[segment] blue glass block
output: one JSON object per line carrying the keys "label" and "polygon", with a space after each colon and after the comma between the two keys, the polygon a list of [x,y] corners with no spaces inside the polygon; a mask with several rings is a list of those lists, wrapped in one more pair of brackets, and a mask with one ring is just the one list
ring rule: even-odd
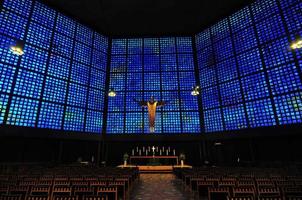
{"label": "blue glass block", "polygon": [[250,12],[249,7],[245,7],[234,14],[230,16],[230,25],[233,33],[234,33],[241,30],[246,28],[247,27],[252,25],[251,13]]}
{"label": "blue glass block", "polygon": [[174,53],[176,52],[176,48],[175,39],[174,37],[163,37],[165,38],[160,38],[160,48],[161,54],[168,53]]}
{"label": "blue glass block", "polygon": [[14,55],[10,49],[10,46],[17,44],[15,43],[17,42],[12,39],[2,35],[0,35],[0,42],[1,46],[0,51],[0,61],[3,63],[11,64],[13,65],[17,65],[19,57],[18,55]]}
{"label": "blue glass block", "polygon": [[52,55],[50,58],[50,60],[47,73],[49,75],[56,76],[54,77],[60,78],[66,80],[68,80],[70,68],[71,62],[70,64],[70,60],[60,56],[56,55]]}
{"label": "blue glass block", "polygon": [[176,37],[177,51],[177,53],[192,53],[193,51],[192,42],[192,38],[190,37]]}
{"label": "blue glass block", "polygon": [[125,133],[130,134],[136,134],[143,133],[143,127],[144,129],[143,122],[143,114],[141,112],[137,113],[129,112],[131,113],[126,113],[126,122]]}
{"label": "blue glass block", "polygon": [[274,97],[274,101],[275,103],[278,120],[280,125],[287,124],[302,123],[302,93],[300,92],[296,92],[298,93],[293,93],[276,97]]}
{"label": "blue glass block", "polygon": [[205,67],[213,65],[215,62],[215,56],[212,46],[208,47],[207,47],[198,53],[197,52],[197,57],[198,65],[199,69],[205,68]]}
{"label": "blue glass block", "polygon": [[195,66],[194,65],[194,61],[193,54],[178,54],[178,66],[179,70],[187,70],[194,71]]}
{"label": "blue glass block", "polygon": [[111,73],[110,76],[110,88],[112,88],[116,91],[123,91],[125,90],[126,80],[126,74],[124,73]]}
{"label": "blue glass block", "polygon": [[[195,111],[193,110],[197,111],[198,109],[198,103],[197,98],[196,96],[192,96],[190,92],[188,91],[181,91],[180,94],[180,100],[181,108],[182,110],[186,110],[189,111],[187,110]],[[169,101],[168,99],[165,101]]]}
{"label": "blue glass block", "polygon": [[33,12],[32,16],[32,20],[45,26],[52,29],[54,26],[56,14],[56,11],[52,9],[37,1],[35,1],[34,9]]}
{"label": "blue glass block", "polygon": [[89,28],[81,24],[78,24],[76,33],[76,37],[75,37],[77,41],[79,41],[87,45],[91,46],[93,43],[93,37],[94,31]]}
{"label": "blue glass block", "polygon": [[249,123],[252,128],[257,127],[273,126],[276,125],[272,104],[270,99],[265,99],[256,101],[252,102],[248,102],[246,105],[246,109],[247,109]]}
{"label": "blue glass block", "polygon": [[160,78],[160,73],[144,73],[144,90],[159,90],[161,89]]}
{"label": "blue glass block", "polygon": [[44,76],[41,75],[36,73],[21,69],[20,69],[18,73],[18,74],[15,87],[14,90],[14,94],[34,98],[40,98],[42,88],[43,78]]}
{"label": "blue glass block", "polygon": [[7,108],[8,100],[9,96],[4,94],[0,94],[0,125],[4,124],[4,116]]}
{"label": "blue glass block", "polygon": [[51,101],[53,102],[60,103],[64,104],[65,102],[67,86],[67,82],[66,81],[50,77],[46,77],[46,82],[45,84],[43,96],[43,100]]}
{"label": "blue glass block", "polygon": [[101,112],[96,111],[88,110],[86,114],[86,123],[85,132],[89,132],[101,134],[102,130],[103,122],[103,113]]}
{"label": "blue glass block", "polygon": [[204,118],[205,128],[205,132],[214,132],[223,131],[223,121],[220,108],[216,109],[204,111]]}
{"label": "blue glass block", "polygon": [[64,130],[75,131],[83,131],[84,129],[84,121],[85,109],[72,107],[68,106],[67,107],[65,112],[64,121],[64,127],[63,125]]}
{"label": "blue glass block", "polygon": [[112,46],[111,53],[114,54],[125,54],[127,53],[126,49],[127,51],[127,39],[112,39]]}
{"label": "blue glass block", "polygon": [[258,71],[263,70],[263,67],[260,55],[260,52],[258,48],[251,50],[237,56],[237,61],[239,69],[239,72],[241,76],[247,75]]}
{"label": "blue glass block", "polygon": [[127,68],[128,72],[141,72],[142,70],[142,56],[140,55],[128,55]]}
{"label": "blue glass block", "polygon": [[[144,101],[150,101],[151,97],[153,96],[155,101],[162,101],[160,100],[164,101],[165,100],[161,98],[161,92],[159,91],[144,91]],[[157,108],[160,109],[161,109],[161,107]]]}
{"label": "blue glass block", "polygon": [[269,95],[269,91],[265,77],[264,73],[260,73],[256,74],[242,78],[242,84],[245,100],[254,100],[259,98],[268,97]]}
{"label": "blue glass block", "polygon": [[97,51],[102,51],[104,53],[108,53],[108,39],[107,37],[96,32],[94,32],[94,43],[93,45],[94,49],[99,50]]}
{"label": "blue glass block", "polygon": [[128,54],[142,54],[142,45],[143,47],[142,39],[138,38],[134,38],[136,39],[128,39]]}
{"label": "blue glass block", "polygon": [[45,73],[45,71],[47,63],[48,56],[48,52],[43,50],[29,45],[25,45],[24,52],[24,56],[23,54],[20,66],[24,68],[32,70],[38,72]]}
{"label": "blue glass block", "polygon": [[125,92],[118,92],[117,96],[113,98],[109,98],[108,101],[108,111],[111,112],[124,112],[125,110]]}
{"label": "blue glass block", "polygon": [[10,93],[12,88],[13,80],[16,69],[17,68],[13,67],[0,63],[0,90],[1,92]]}
{"label": "blue glass block", "polygon": [[108,113],[107,122],[107,134],[119,134],[124,132],[124,120],[125,118],[124,113]]}
{"label": "blue glass block", "polygon": [[163,110],[166,111],[179,111],[180,109],[180,100],[179,96],[178,91],[162,91],[162,99],[165,103],[164,107],[163,105]]}
{"label": "blue glass block", "polygon": [[219,95],[219,91],[217,86],[213,86],[215,87],[211,87],[203,89],[202,89],[201,93],[203,109],[206,110],[212,108],[218,107],[220,106]]}
{"label": "blue glass block", "polygon": [[180,112],[164,112],[162,113],[163,123],[163,133],[167,134],[168,133],[182,133],[181,127],[181,123]]}
{"label": "blue glass block", "polygon": [[211,27],[211,31],[213,42],[217,42],[217,41],[227,37],[230,36],[230,33],[228,19],[226,18],[222,20],[215,24]]}
{"label": "blue glass block", "polygon": [[161,70],[164,71],[177,71],[177,67],[176,54],[161,54]]}
{"label": "blue glass block", "polygon": [[51,40],[52,30],[44,27],[36,23],[32,22],[31,21],[29,28],[26,40],[26,42],[30,43],[41,48],[48,49],[49,49]]}
{"label": "blue glass block", "polygon": [[216,66],[213,66],[211,67],[204,68],[199,71],[199,76],[200,80],[201,88],[203,88],[217,84],[216,71],[214,67]]}
{"label": "blue glass block", "polygon": [[69,90],[68,95],[67,104],[73,106],[85,107],[86,106],[87,92],[87,87],[72,83],[70,83],[69,86]]}
{"label": "blue glass block", "polygon": [[106,74],[102,71],[92,68],[91,70],[90,79],[90,87],[93,87],[99,89],[105,89],[105,84]]}
{"label": "blue glass block", "polygon": [[295,4],[300,2],[300,0],[281,0],[280,2],[282,9],[284,9]]}
{"label": "blue glass block", "polygon": [[156,55],[145,55],[144,58],[144,71],[159,71],[160,69],[160,58],[158,54]]}
{"label": "blue glass block", "polygon": [[111,56],[111,72],[115,73],[126,72],[126,56]]}
{"label": "blue glass block", "polygon": [[131,91],[143,90],[143,84],[142,73],[128,73],[127,75],[127,79],[126,90]]}
{"label": "blue glass block", "polygon": [[91,57],[92,51],[91,47],[90,47],[78,42],[76,42],[75,45],[74,54],[73,59],[84,64],[90,65],[91,63]]}
{"label": "blue glass block", "polygon": [[143,97],[142,92],[134,92],[130,91],[132,92],[127,92],[126,95],[126,112],[130,111],[134,111],[139,112],[137,111],[142,111],[142,107],[138,104],[140,103],[135,102],[134,100],[138,101],[142,101],[143,99]]}
{"label": "blue glass block", "polygon": [[242,104],[240,104],[238,105],[231,106],[229,107],[223,108],[224,119],[226,130],[236,130],[240,129],[247,128],[247,123],[245,115],[244,108]]}
{"label": "blue glass block", "polygon": [[89,66],[74,62],[73,61],[71,73],[71,77],[70,80],[77,83],[81,84],[88,85],[89,81]]}
{"label": "blue glass block", "polygon": [[242,96],[240,89],[240,84],[238,80],[233,80],[235,81],[227,82],[225,83],[220,85],[220,91],[222,103],[224,105],[228,105],[237,104],[243,101]]}
{"label": "blue glass block", "polygon": [[39,129],[40,128],[59,129],[61,129],[63,118],[64,106],[45,102],[42,102],[41,108],[39,116],[38,125]]}
{"label": "blue glass block", "polygon": [[73,41],[72,39],[68,37],[63,35],[56,32],[55,31],[52,47],[52,52],[59,54],[66,57],[71,58],[72,56],[73,45]]}
{"label": "blue glass block", "polygon": [[275,39],[280,37],[286,34],[285,31],[284,27],[282,23],[282,20],[280,15],[275,15],[265,20],[257,24],[256,23],[257,33],[261,44]]}
{"label": "blue glass block", "polygon": [[[178,90],[178,85],[179,83],[177,77],[177,72],[162,72],[161,76],[162,82],[162,90]],[[154,80],[157,81],[159,80]]]}
{"label": "blue glass block", "polygon": [[103,110],[104,104],[104,93],[103,91],[91,88],[89,89],[88,104],[88,108],[90,109],[99,110],[97,111]]}
{"label": "blue glass block", "polygon": [[193,71],[191,72],[179,72],[179,76],[180,90],[189,90],[191,91],[193,86],[195,86],[196,85],[195,74]]}
{"label": "blue glass block", "polygon": [[207,29],[202,32],[201,32],[196,35],[195,36],[196,47],[197,51],[199,51],[205,48],[206,47],[210,46],[212,42],[211,43],[211,38],[210,29]]}
{"label": "blue glass block", "polygon": [[245,29],[233,35],[234,44],[235,50],[237,54],[249,49],[250,49],[257,46],[257,41],[253,27],[248,27],[250,28],[245,28]]}
{"label": "blue glass block", "polygon": [[19,39],[23,39],[24,37],[27,24],[27,19],[21,17],[11,12],[4,10],[3,9],[0,13],[0,33],[6,35]]}
{"label": "blue glass block", "polygon": [[302,8],[302,4],[300,1],[300,3],[284,11],[284,17],[286,24],[287,27],[290,33],[294,33],[302,29],[302,11],[301,13]]}
{"label": "blue glass block", "polygon": [[25,98],[17,97],[14,96],[12,99],[9,110],[7,122],[6,123],[10,125],[25,126],[30,127],[34,127],[35,125],[37,114],[39,101],[34,100]]}
{"label": "blue glass block", "polygon": [[182,112],[182,117],[181,115],[182,121],[182,133],[200,133],[200,124],[199,113],[197,112]]}
{"label": "blue glass block", "polygon": [[214,48],[215,54],[217,61],[218,62],[225,59],[230,57],[233,56],[234,52],[231,38],[229,37],[213,44]]}
{"label": "blue glass block", "polygon": [[3,4],[3,7],[10,10],[15,12],[26,17],[29,17],[31,8],[32,2],[31,0],[17,0],[19,1],[13,0],[5,0]]}
{"label": "blue glass block", "polygon": [[264,1],[258,1],[254,2],[251,6],[251,8],[253,15],[255,21],[257,22],[262,20],[273,14],[278,12],[278,6],[276,0],[266,0]]}
{"label": "blue glass block", "polygon": [[291,63],[289,64],[272,69],[268,70],[269,81],[271,86],[271,88],[273,95],[281,94],[283,93],[290,92],[302,89],[302,86],[297,67],[296,67],[295,63]]}
{"label": "blue glass block", "polygon": [[95,68],[100,69],[104,71],[106,71],[107,65],[107,54],[100,52],[96,50],[93,50],[92,59],[92,66]]}
{"label": "blue glass block", "polygon": [[76,28],[76,22],[72,19],[60,13],[58,13],[58,16],[56,26],[56,31],[60,33],[70,37],[73,38],[75,34]]}
{"label": "blue glass block", "polygon": [[159,54],[159,39],[155,38],[145,38],[144,41],[144,54]]}
{"label": "blue glass block", "polygon": [[218,78],[219,82],[222,82],[230,80],[238,77],[237,69],[236,66],[236,62],[234,58],[230,58],[232,59],[229,59],[217,64],[217,68]]}

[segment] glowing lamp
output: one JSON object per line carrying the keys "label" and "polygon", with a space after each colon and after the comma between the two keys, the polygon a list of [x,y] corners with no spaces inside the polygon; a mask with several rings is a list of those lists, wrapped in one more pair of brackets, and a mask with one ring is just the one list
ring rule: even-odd
{"label": "glowing lamp", "polygon": [[21,56],[24,54],[24,42],[20,40],[18,41],[17,41],[15,45],[11,46],[10,47],[11,52],[16,55]]}
{"label": "glowing lamp", "polygon": [[200,93],[200,87],[199,86],[195,86],[192,88],[191,95],[196,96],[198,96]]}
{"label": "glowing lamp", "polygon": [[108,96],[111,97],[115,97],[116,95],[116,91],[115,93],[114,89],[110,89],[108,93]]}
{"label": "glowing lamp", "polygon": [[292,50],[301,49],[302,47],[302,38],[298,36],[296,37],[296,41],[295,39],[291,44],[290,47]]}

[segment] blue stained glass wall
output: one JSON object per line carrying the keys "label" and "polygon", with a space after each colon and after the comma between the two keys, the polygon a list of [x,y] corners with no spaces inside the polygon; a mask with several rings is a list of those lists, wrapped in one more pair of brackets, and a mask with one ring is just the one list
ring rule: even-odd
{"label": "blue stained glass wall", "polygon": [[[101,134],[103,120],[104,100],[108,47],[108,38],[64,15],[35,0],[4,0],[0,16],[0,39],[1,43],[0,52],[0,107],[1,111],[0,118],[0,124],[43,128],[70,131],[77,131]],[[16,56],[8,49],[13,45],[20,39],[25,43],[24,56]]]}
{"label": "blue stained glass wall", "polygon": [[195,36],[199,74],[200,79],[205,131],[213,132],[270,126],[301,123],[302,119],[301,89],[302,85],[301,62],[302,64],[301,50],[292,50],[288,47],[298,34],[302,36],[301,10],[302,4],[300,0],[259,0],[208,28]]}

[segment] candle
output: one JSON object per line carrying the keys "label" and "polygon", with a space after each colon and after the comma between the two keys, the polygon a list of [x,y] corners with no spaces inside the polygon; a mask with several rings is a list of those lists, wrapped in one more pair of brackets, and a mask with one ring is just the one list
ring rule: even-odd
{"label": "candle", "polygon": [[166,150],[166,155],[168,155],[168,150]]}
{"label": "candle", "polygon": [[152,150],[151,149],[149,145],[148,147],[148,151]]}
{"label": "candle", "polygon": [[132,156],[134,156],[134,149],[132,149]]}
{"label": "candle", "polygon": [[141,156],[141,150],[139,150],[139,156]]}
{"label": "candle", "polygon": [[162,154],[162,150],[159,151],[160,157]]}
{"label": "candle", "polygon": [[156,152],[158,152],[158,146],[156,146]]}
{"label": "candle", "polygon": [[146,157],[148,155],[148,151],[146,151]]}
{"label": "candle", "polygon": [[143,153],[145,151],[145,147],[143,147]]}
{"label": "candle", "polygon": [[165,150],[164,146],[163,148],[162,146],[163,152]]}
{"label": "candle", "polygon": [[168,151],[170,152],[170,147],[168,147]]}
{"label": "candle", "polygon": [[173,151],[173,155],[175,156],[176,155],[175,148]]}
{"label": "candle", "polygon": [[136,152],[138,152],[138,145],[136,148]]}

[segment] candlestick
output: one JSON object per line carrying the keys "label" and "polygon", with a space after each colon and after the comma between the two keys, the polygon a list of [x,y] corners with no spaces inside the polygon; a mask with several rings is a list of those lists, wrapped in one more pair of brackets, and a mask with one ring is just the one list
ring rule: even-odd
{"label": "candlestick", "polygon": [[173,155],[175,156],[176,155],[175,148],[173,151]]}
{"label": "candlestick", "polygon": [[141,150],[139,150],[139,156],[141,156]]}
{"label": "candlestick", "polygon": [[166,155],[168,155],[168,150],[166,150]]}
{"label": "candlestick", "polygon": [[143,153],[145,151],[145,147],[143,147]]}
{"label": "candlestick", "polygon": [[134,149],[132,149],[132,156],[134,156]]}
{"label": "candlestick", "polygon": [[137,145],[136,150],[138,153],[138,147]]}
{"label": "candlestick", "polygon": [[159,151],[160,157],[162,154],[162,150]]}

